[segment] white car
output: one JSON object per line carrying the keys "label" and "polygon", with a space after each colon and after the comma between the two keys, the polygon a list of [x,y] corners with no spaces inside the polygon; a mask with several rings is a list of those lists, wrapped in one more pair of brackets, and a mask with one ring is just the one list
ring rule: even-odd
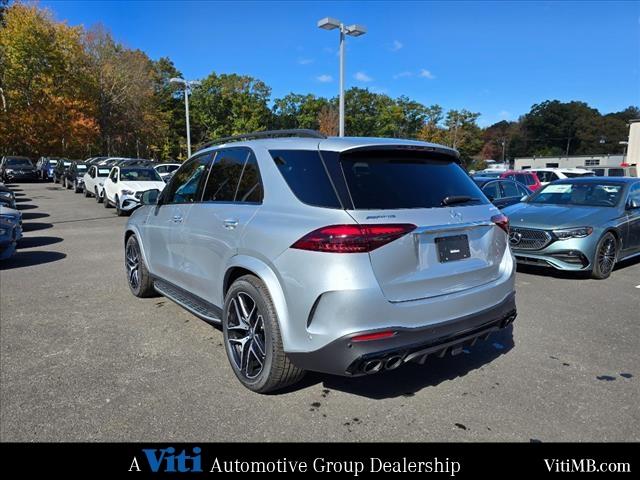
{"label": "white car", "polygon": [[595,175],[593,171],[580,168],[534,168],[529,170],[536,173],[540,181],[543,186],[557,180],[580,177],[587,177]]}
{"label": "white car", "polygon": [[103,202],[103,195],[104,183],[110,172],[110,166],[92,165],[85,174],[83,178],[84,180],[84,185],[83,192],[85,197],[89,197],[94,196],[99,204]]}
{"label": "white car", "polygon": [[168,176],[176,170],[182,165],[178,163],[162,163],[154,167],[159,174],[162,178],[162,179],[166,181],[166,177]]}
{"label": "white car", "polygon": [[145,166],[136,166],[132,167],[120,166],[114,166],[104,183],[103,192],[103,198],[105,209],[115,205],[117,214],[121,216],[131,211],[140,205],[140,195],[145,191],[155,189],[161,191],[165,188],[165,183],[153,167]]}

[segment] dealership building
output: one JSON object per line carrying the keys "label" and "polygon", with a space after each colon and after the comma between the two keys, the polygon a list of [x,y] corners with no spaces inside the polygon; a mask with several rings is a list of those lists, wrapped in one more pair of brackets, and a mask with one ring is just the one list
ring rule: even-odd
{"label": "dealership building", "polygon": [[592,169],[599,167],[617,167],[629,165],[640,165],[640,119],[634,119],[629,122],[629,137],[627,142],[620,142],[623,146],[624,154],[616,154],[564,156],[549,157],[543,156],[523,157],[514,159],[514,168],[518,170],[533,168],[571,168],[582,167]]}

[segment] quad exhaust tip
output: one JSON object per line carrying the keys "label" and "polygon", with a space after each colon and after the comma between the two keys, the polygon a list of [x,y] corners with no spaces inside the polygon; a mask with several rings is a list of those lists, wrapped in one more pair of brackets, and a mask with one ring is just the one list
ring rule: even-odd
{"label": "quad exhaust tip", "polygon": [[369,374],[373,374],[379,372],[382,368],[383,364],[381,360],[377,359],[376,360],[372,360],[368,361],[363,365],[362,369],[364,373]]}
{"label": "quad exhaust tip", "polygon": [[385,362],[385,369],[388,370],[393,370],[397,368],[401,365],[403,361],[403,357],[399,355],[395,355],[388,358]]}

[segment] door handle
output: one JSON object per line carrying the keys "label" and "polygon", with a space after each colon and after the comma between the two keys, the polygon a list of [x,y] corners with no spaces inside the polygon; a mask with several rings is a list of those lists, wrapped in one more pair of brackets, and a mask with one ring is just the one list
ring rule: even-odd
{"label": "door handle", "polygon": [[238,221],[237,219],[226,219],[223,221],[225,228],[226,228],[231,230],[236,228],[237,227],[239,222]]}
{"label": "door handle", "polygon": [[179,215],[174,215],[172,219],[173,222],[176,223],[181,223],[183,221],[183,217]]}

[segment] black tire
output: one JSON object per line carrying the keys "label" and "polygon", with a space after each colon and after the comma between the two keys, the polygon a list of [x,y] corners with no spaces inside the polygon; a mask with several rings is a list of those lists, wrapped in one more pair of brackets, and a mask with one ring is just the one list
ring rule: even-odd
{"label": "black tire", "polygon": [[[266,393],[284,388],[298,382],[303,378],[305,371],[295,366],[284,352],[276,310],[267,288],[261,280],[252,275],[245,275],[236,280],[229,289],[225,298],[222,323],[225,348],[229,362],[236,376],[245,387],[257,393]],[[248,303],[249,299],[254,302],[254,307],[251,312],[244,321],[238,318],[238,312],[244,310],[239,306],[240,298],[244,298],[243,302]],[[246,338],[251,337],[240,346],[240,337]],[[260,348],[265,352],[260,364]],[[237,327],[247,325],[246,329]]]}
{"label": "black tire", "polygon": [[128,239],[125,246],[125,271],[127,278],[127,282],[133,295],[140,298],[146,298],[158,295],[153,286],[152,279],[144,262],[136,235],[131,235]]}
{"label": "black tire", "polygon": [[103,198],[102,197],[98,192],[98,190],[96,186],[94,192],[94,193],[96,201],[98,204],[103,202]]}
{"label": "black tire", "polygon": [[103,200],[104,208],[110,208],[111,206],[109,201],[106,195],[106,191],[105,193],[103,189]]}
{"label": "black tire", "polygon": [[74,180],[73,185],[72,185],[74,193],[80,193],[81,191],[78,187],[78,185],[77,180]]}
{"label": "black tire", "polygon": [[615,266],[618,254],[618,243],[616,237],[611,232],[607,232],[600,239],[596,247],[591,276],[595,279],[603,280],[609,277]]}
{"label": "black tire", "polygon": [[120,206],[120,202],[118,196],[116,196],[115,199],[115,204],[116,212],[117,216],[125,216],[126,214],[126,212],[121,209]]}
{"label": "black tire", "polygon": [[85,198],[89,198],[91,195],[87,188],[86,189],[86,185],[83,185],[83,187],[82,192]]}
{"label": "black tire", "polygon": [[52,178],[52,181],[55,185],[57,182],[57,178],[55,174],[54,174]]}

